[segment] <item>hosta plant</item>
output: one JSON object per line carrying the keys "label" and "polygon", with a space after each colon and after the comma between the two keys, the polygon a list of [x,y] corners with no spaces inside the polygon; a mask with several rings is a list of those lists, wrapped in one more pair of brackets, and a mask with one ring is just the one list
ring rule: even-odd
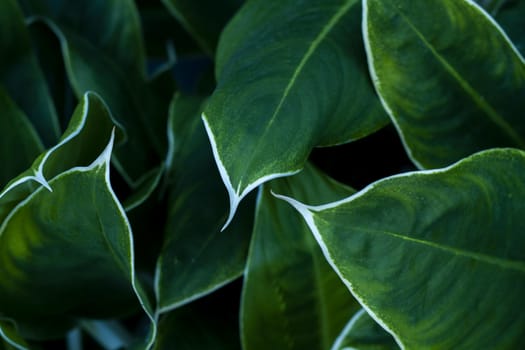
{"label": "hosta plant", "polygon": [[525,0],[222,0],[135,0],[1,0],[0,9],[0,349],[246,349],[372,350],[376,349],[525,349]]}

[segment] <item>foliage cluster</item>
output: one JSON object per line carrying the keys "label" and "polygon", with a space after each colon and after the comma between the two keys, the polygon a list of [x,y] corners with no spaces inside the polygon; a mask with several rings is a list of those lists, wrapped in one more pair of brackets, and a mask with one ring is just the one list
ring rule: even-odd
{"label": "foliage cluster", "polygon": [[297,349],[330,350],[359,349],[525,349],[525,108],[525,0],[164,0],[160,2],[124,0],[1,0],[0,5],[0,301],[0,349]]}

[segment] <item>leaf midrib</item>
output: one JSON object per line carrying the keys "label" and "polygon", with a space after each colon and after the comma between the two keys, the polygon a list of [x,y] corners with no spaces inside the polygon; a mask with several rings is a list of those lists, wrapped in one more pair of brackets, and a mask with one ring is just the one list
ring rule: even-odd
{"label": "leaf midrib", "polygon": [[[425,246],[426,247],[442,251],[452,255],[474,260],[490,265],[494,265],[506,269],[514,270],[525,274],[525,262],[521,261],[506,260],[498,257],[491,256],[486,254],[475,252],[471,252],[451,246],[446,245],[430,241],[407,236],[407,235],[385,230],[375,230],[368,227],[359,227],[355,226],[351,229],[353,230],[369,234],[380,234],[403,240],[412,243]],[[323,221],[327,223],[324,219]]]}
{"label": "leaf midrib", "polygon": [[[330,19],[326,25],[322,27],[319,33],[310,44],[295,70],[293,72],[291,77],[283,91],[282,95],[275,109],[257,143],[254,149],[258,149],[261,142],[272,126],[280,112],[292,89],[295,85],[299,76],[303,71],[307,63],[317,50],[323,41],[346,13],[357,3],[355,0],[347,0],[336,12]],[[236,191],[239,194],[242,190],[242,179],[244,176],[239,181]],[[246,164],[251,164],[251,162],[247,162]],[[245,174],[249,172],[244,172]]]}
{"label": "leaf midrib", "polygon": [[525,140],[520,137],[507,122],[484,98],[480,96],[474,88],[470,85],[468,81],[464,80],[455,68],[426,40],[424,36],[419,30],[411,21],[395,4],[393,7],[400,16],[426,47],[434,56],[443,67],[458,83],[461,87],[480,109],[486,112],[487,117],[502,130],[521,148],[525,148]]}

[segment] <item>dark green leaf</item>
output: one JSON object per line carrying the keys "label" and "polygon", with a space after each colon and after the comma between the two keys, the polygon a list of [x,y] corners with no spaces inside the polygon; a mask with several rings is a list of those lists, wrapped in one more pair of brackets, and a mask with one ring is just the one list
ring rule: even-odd
{"label": "dark green leaf", "polygon": [[368,315],[364,309],[362,309],[356,313],[348,323],[333,345],[331,350],[394,350],[399,348],[392,336],[383,329]]}
{"label": "dark green leaf", "polygon": [[208,55],[214,56],[220,34],[222,30],[227,22],[245,0],[225,0],[221,1],[209,0],[162,0],[165,6],[180,23],[195,39]]}
{"label": "dark green leaf", "polygon": [[3,187],[11,179],[29,167],[37,156],[43,151],[43,146],[36,132],[24,113],[17,107],[7,94],[5,90],[0,86],[0,129],[2,132],[0,139],[0,164],[2,164],[2,169],[0,173],[0,187]]}
{"label": "dark green leaf", "polygon": [[156,286],[159,310],[165,312],[209,293],[240,276],[244,269],[253,221],[253,206],[247,205],[229,229],[224,232],[219,231],[227,215],[227,195],[215,166],[204,127],[199,117],[201,109],[202,99],[179,96],[175,96],[170,112],[170,136],[171,150],[167,165],[170,170],[169,179],[168,217],[166,225],[164,245],[157,266]]}
{"label": "dark green leaf", "polygon": [[19,201],[26,197],[40,185],[49,187],[48,180],[69,169],[76,166],[88,166],[104,148],[114,126],[112,118],[103,101],[95,93],[86,93],[73,115],[67,129],[60,139],[59,143],[43,153],[35,160],[30,168],[9,182],[0,194],[0,223]]}
{"label": "dark green leaf", "polygon": [[2,0],[0,4],[0,57],[0,83],[4,86],[11,97],[30,119],[46,145],[50,145],[55,143],[60,134],[56,112],[42,73],[39,66],[31,45],[28,31],[24,22],[23,16],[15,0]]}
{"label": "dark green leaf", "polygon": [[291,175],[301,169],[313,147],[338,144],[364,137],[387,123],[387,119],[371,87],[366,71],[366,61],[360,32],[361,14],[360,2],[356,0],[313,0],[305,4],[301,1],[276,1],[254,0],[246,3],[223,32],[218,50],[216,70],[218,85],[203,114],[217,163],[230,197],[231,219],[240,200],[258,185],[273,178]]}
{"label": "dark green leaf", "polygon": [[481,6],[489,13],[493,15],[496,15],[505,2],[508,2],[508,0],[473,0],[476,2]]}
{"label": "dark green leaf", "polygon": [[109,184],[109,164],[112,140],[105,151],[88,167],[77,167],[62,173],[49,181],[52,192],[42,187],[18,204],[0,226],[0,308],[4,315],[15,320],[22,335],[32,338],[48,337],[62,334],[74,324],[78,318],[99,318],[119,316],[139,308],[146,301],[136,285],[133,263],[133,247],[131,231],[124,213]]}
{"label": "dark green leaf", "polygon": [[372,77],[385,106],[400,132],[410,157],[420,168],[430,168],[448,165],[480,150],[494,147],[507,146],[525,148],[525,124],[522,117],[525,106],[525,62],[498,25],[480,8],[470,0],[432,0],[415,2],[407,0],[365,0],[363,28]]}
{"label": "dark green leaf", "polygon": [[525,26],[523,22],[523,18],[525,18],[525,1],[521,0],[517,0],[505,7],[500,11],[496,17],[496,19],[501,26],[506,32],[512,41],[515,46],[520,52],[522,56],[525,54]]}
{"label": "dark green leaf", "polygon": [[442,170],[409,173],[385,179],[373,184],[351,197],[322,206],[307,206],[284,196],[302,214],[331,264],[354,295],[374,318],[395,337],[398,344],[406,349],[519,349],[525,347],[525,298],[525,207],[525,152],[511,149],[499,149],[478,153]]}
{"label": "dark green leaf", "polygon": [[241,325],[243,345],[245,350],[274,349],[297,349],[328,350],[347,321],[359,307],[344,285],[326,261],[318,245],[299,215],[293,209],[271,195],[270,190],[298,197],[305,201],[321,203],[346,197],[355,191],[337,184],[310,166],[306,166],[300,174],[281,180],[274,180],[263,186],[258,198],[255,225],[245,276],[241,310]]}
{"label": "dark green leaf", "polygon": [[168,101],[164,101],[151,91],[145,75],[144,52],[139,19],[134,3],[130,0],[113,2],[102,0],[40,2],[33,0],[22,0],[32,21],[44,21],[56,35],[60,42],[67,72],[73,89],[78,98],[88,90],[95,91],[104,97],[116,118],[124,127],[128,136],[126,144],[116,149],[117,158],[115,164],[132,186],[148,171],[158,166],[165,153],[165,130]]}

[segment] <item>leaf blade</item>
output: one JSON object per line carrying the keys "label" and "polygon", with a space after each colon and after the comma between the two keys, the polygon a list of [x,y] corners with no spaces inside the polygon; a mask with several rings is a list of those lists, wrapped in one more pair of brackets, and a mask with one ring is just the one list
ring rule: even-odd
{"label": "leaf blade", "polygon": [[[525,61],[496,22],[477,5],[469,0],[420,3],[425,8],[409,7],[403,0],[387,3],[371,0],[365,0],[363,8],[363,33],[372,78],[385,108],[396,126],[411,160],[421,168],[432,168],[445,166],[480,150],[495,147],[525,147],[524,125],[519,117],[523,99],[519,97],[509,103],[507,96],[525,96]],[[485,71],[480,76],[479,70]]]}
{"label": "leaf blade", "polygon": [[247,205],[240,213],[239,217],[226,232],[220,232],[221,224],[227,213],[227,199],[218,173],[209,173],[214,163],[202,122],[198,117],[204,99],[175,95],[170,110],[169,138],[172,145],[166,167],[170,169],[167,182],[168,186],[168,213],[162,250],[157,262],[155,285],[159,312],[164,313],[193,301],[214,291],[242,275],[245,265],[253,218],[252,205]]}
{"label": "leaf blade", "polygon": [[257,204],[255,225],[245,274],[241,304],[241,335],[243,348],[251,350],[267,348],[284,349],[328,349],[343,327],[344,323],[357,309],[357,304],[325,260],[313,237],[297,215],[271,195],[269,188],[280,193],[292,194],[311,201],[321,202],[340,198],[355,191],[338,185],[311,166],[307,165],[303,172],[290,178],[274,180],[261,187]]}
{"label": "leaf blade", "polygon": [[[304,217],[332,265],[348,287],[372,317],[393,335],[401,348],[412,349],[431,347],[448,348],[494,347],[504,349],[520,347],[525,341],[521,332],[525,326],[525,318],[515,311],[521,300],[519,296],[525,289],[525,257],[518,247],[524,244],[520,230],[524,208],[515,192],[521,189],[521,170],[525,165],[525,155],[519,150],[501,149],[481,152],[445,169],[405,174],[385,179],[371,185],[354,196],[338,202],[316,207],[306,206],[292,199],[287,199]],[[504,291],[498,286],[508,286]]]}
{"label": "leaf blade", "polygon": [[[219,44],[216,71],[218,86],[204,110],[203,116],[216,161],[230,196],[232,216],[240,200],[257,186],[271,179],[290,175],[300,171],[312,147],[331,145],[350,141],[364,136],[387,124],[384,114],[370,87],[359,33],[360,8],[358,0],[314,2],[310,8],[291,2],[276,3],[269,7],[262,1],[253,1],[245,4],[226,28]],[[270,60],[281,64],[268,65]]]}

